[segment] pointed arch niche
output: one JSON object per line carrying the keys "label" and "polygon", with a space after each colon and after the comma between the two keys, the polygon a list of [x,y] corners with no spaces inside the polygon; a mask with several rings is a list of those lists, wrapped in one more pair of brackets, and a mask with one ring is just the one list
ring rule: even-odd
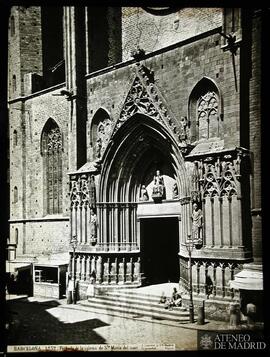
{"label": "pointed arch niche", "polygon": [[93,152],[93,159],[100,159],[102,156],[108,143],[111,134],[112,128],[112,122],[110,116],[107,111],[102,108],[99,108],[93,117],[91,124],[90,137],[90,147],[92,148]]}
{"label": "pointed arch niche", "polygon": [[[104,162],[101,174],[100,187],[98,198],[98,218],[100,230],[99,232],[98,243],[101,247],[120,247],[119,250],[127,248],[133,250],[139,249],[137,217],[137,206],[140,201],[140,192],[143,184],[147,188],[149,199],[154,204],[152,199],[153,177],[158,169],[164,177],[166,193],[166,200],[172,200],[171,191],[174,183],[176,182],[179,190],[179,198],[188,196],[188,190],[186,173],[183,158],[173,138],[161,124],[146,115],[140,114],[136,114],[124,123],[114,136],[112,145],[104,152]],[[185,206],[182,211],[184,216],[187,212],[188,207]],[[181,232],[183,238],[187,232]]]}
{"label": "pointed arch niche", "polygon": [[219,139],[223,139],[223,111],[221,94],[217,86],[213,80],[204,76],[195,86],[192,91],[189,98],[189,118],[191,125],[191,142],[202,141],[216,138]]}
{"label": "pointed arch niche", "polygon": [[43,158],[43,169],[44,177],[43,175],[44,199],[44,214],[57,214],[62,213],[62,159],[63,145],[62,134],[58,125],[53,118],[49,118],[44,127],[42,132],[41,139],[41,154]]}

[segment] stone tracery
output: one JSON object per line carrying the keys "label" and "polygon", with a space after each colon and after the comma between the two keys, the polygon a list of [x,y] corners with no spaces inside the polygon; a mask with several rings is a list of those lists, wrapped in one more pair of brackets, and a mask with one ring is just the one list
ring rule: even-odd
{"label": "stone tracery", "polygon": [[107,145],[110,138],[111,132],[111,127],[112,123],[110,118],[108,117],[106,118],[98,124],[97,130],[96,149],[96,154],[97,158],[100,158],[103,154],[105,150]]}
{"label": "stone tracery", "polygon": [[62,212],[62,150],[63,152],[62,134],[59,127],[55,121],[50,118],[45,125],[43,130],[42,137],[42,145],[41,149],[44,160],[44,163],[46,175],[45,195],[46,209],[46,214],[56,214]]}
{"label": "stone tracery", "polygon": [[175,138],[179,145],[179,148],[185,153],[189,143],[189,124],[186,117],[182,117],[180,121],[178,121],[171,112],[169,114],[165,100],[155,84],[152,72],[141,64],[137,63],[136,74],[133,84],[127,96],[118,120],[115,125],[112,133],[115,134],[125,121],[135,114],[139,113],[148,115],[165,126]]}

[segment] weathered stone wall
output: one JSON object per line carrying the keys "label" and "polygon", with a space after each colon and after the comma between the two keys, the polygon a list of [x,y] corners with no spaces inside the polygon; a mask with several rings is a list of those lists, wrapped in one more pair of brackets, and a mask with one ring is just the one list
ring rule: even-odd
{"label": "weathered stone wall", "polygon": [[[70,112],[70,103],[62,96],[54,96],[59,93],[62,86],[57,86],[56,88],[49,90],[31,96],[24,102],[24,112],[20,109],[21,101],[16,101],[10,104],[10,131],[17,130],[18,136],[17,147],[13,146],[13,137],[10,138],[11,155],[10,160],[10,189],[11,197],[14,197],[14,187],[17,186],[18,190],[18,202],[11,201],[10,213],[11,225],[10,237],[12,243],[15,238],[15,228],[18,228],[19,234],[19,253],[26,252],[37,253],[67,249],[69,238],[68,222],[65,220],[58,222],[48,222],[43,218],[48,215],[44,206],[44,198],[46,187],[46,175],[44,169],[44,165],[43,158],[41,154],[41,139],[42,131],[46,122],[50,118],[54,119],[62,132],[63,140],[62,162],[63,178],[62,184],[63,194],[63,213],[56,216],[60,218],[69,217],[69,182],[67,173],[69,169],[68,164],[68,124]],[[24,130],[21,130],[21,116],[25,119],[23,124]],[[27,222],[38,219],[38,223],[34,222]],[[24,219],[24,223],[17,222]],[[25,245],[23,249],[23,240]]]}
{"label": "weathered stone wall", "polygon": [[[9,98],[13,98],[24,94],[24,74],[32,72],[42,75],[42,49],[41,26],[41,12],[40,7],[31,6],[27,8],[15,6],[17,7],[12,7],[10,21],[12,16],[14,17],[15,33],[11,35],[11,27],[9,30],[9,42],[8,53],[9,68],[8,72],[9,78]],[[14,93],[12,82],[13,75],[16,75],[16,90]]]}
{"label": "weathered stone wall", "polygon": [[[213,34],[206,37],[160,53],[152,57],[147,58],[141,62],[148,68],[154,72],[155,83],[165,100],[168,107],[179,121],[180,128],[180,116],[188,116],[189,98],[193,88],[204,76],[215,82],[220,91],[223,104],[224,148],[231,148],[239,145],[240,141],[239,110],[239,93],[235,88],[235,81],[233,65],[230,51],[225,52],[220,48],[221,42],[221,38],[219,34]],[[90,141],[90,127],[91,121],[94,115],[99,108],[105,109],[115,123],[118,119],[126,97],[135,77],[135,63],[115,69],[105,70],[98,75],[88,77],[87,86],[88,110],[88,125],[87,132],[88,158],[91,158],[91,150],[89,146]],[[236,70],[236,74],[239,80],[239,55],[235,56]],[[190,118],[192,121],[196,118]]]}
{"label": "weathered stone wall", "polygon": [[11,223],[10,230],[10,235],[13,240],[15,236],[15,229],[18,228],[18,244],[16,252],[16,256],[27,255],[33,255],[48,254],[60,252],[66,252],[68,248],[69,238],[69,220],[61,220],[51,219],[47,219],[31,220],[24,222],[15,221],[14,223]]}
{"label": "weathered stone wall", "polygon": [[153,15],[138,7],[122,7],[122,38],[123,60],[127,60],[130,59],[130,54],[137,46],[149,53],[175,43],[199,34],[222,25],[222,8],[183,8],[171,14],[164,16],[159,16]]}
{"label": "weathered stone wall", "polygon": [[252,228],[253,252],[254,261],[260,261],[262,257],[261,206],[261,18],[259,12],[252,18],[252,40],[251,55],[252,61],[250,85],[250,93],[249,97],[250,105],[249,121],[250,125],[249,131],[250,149],[252,153],[252,169],[251,190]]}

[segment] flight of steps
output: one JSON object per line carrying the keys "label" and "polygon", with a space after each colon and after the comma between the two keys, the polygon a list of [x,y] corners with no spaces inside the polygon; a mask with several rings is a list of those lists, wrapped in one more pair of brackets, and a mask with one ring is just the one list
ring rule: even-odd
{"label": "flight of steps", "polygon": [[159,304],[160,297],[154,295],[142,293],[135,289],[129,289],[118,291],[115,290],[109,291],[102,295],[97,295],[86,300],[79,301],[76,303],[94,312],[104,313],[112,315],[116,315],[124,317],[143,318],[145,317],[158,320],[167,320],[177,322],[189,322],[189,313],[185,307],[175,307],[171,310],[165,309],[164,304]]}

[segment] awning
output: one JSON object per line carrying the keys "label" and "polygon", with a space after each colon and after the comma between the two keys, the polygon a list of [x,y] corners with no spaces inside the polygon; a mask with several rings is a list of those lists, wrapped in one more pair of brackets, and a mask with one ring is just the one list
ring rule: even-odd
{"label": "awning", "polygon": [[6,272],[9,273],[14,273],[20,270],[30,269],[31,267],[31,263],[22,262],[18,262],[6,261]]}
{"label": "awning", "polygon": [[47,266],[58,266],[65,265],[69,264],[70,257],[68,252],[63,252],[65,253],[57,253],[46,256],[42,256],[42,255],[38,257],[36,263],[35,261],[35,266],[40,266],[38,265]]}
{"label": "awning", "polygon": [[231,288],[237,289],[248,290],[263,290],[263,276],[262,267],[261,265],[249,264],[245,264],[242,271],[235,275],[234,279],[229,282]]}

